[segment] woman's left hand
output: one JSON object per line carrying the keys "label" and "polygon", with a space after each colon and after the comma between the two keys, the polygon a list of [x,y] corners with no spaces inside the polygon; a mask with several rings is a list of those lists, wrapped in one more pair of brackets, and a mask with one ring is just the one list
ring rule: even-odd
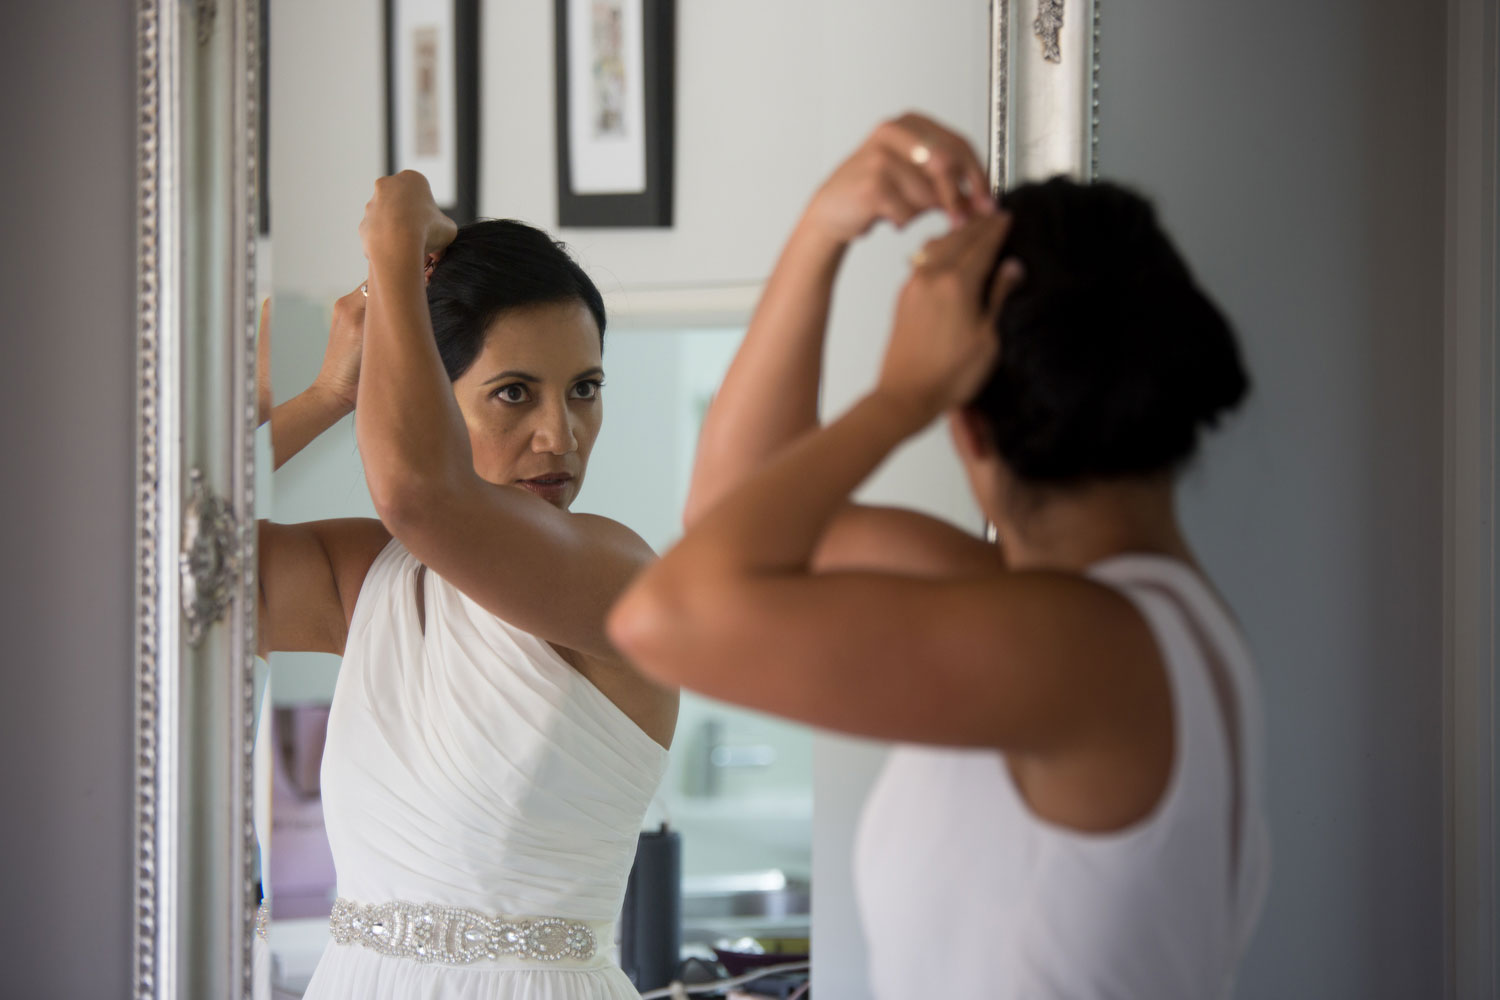
{"label": "woman's left hand", "polygon": [[995,323],[1005,299],[1024,277],[1019,260],[1007,259],[985,286],[1010,226],[1009,213],[978,217],[942,237],[929,241],[914,259],[914,268],[900,296],[890,342],[883,362],[877,390],[911,408],[924,424],[950,408],[968,404],[989,376],[1000,350]]}
{"label": "woman's left hand", "polygon": [[257,426],[270,421],[273,408],[273,401],[270,372],[270,300],[268,298],[262,301],[257,339],[257,357],[256,376],[257,398]]}
{"label": "woman's left hand", "polygon": [[365,255],[372,263],[385,254],[419,252],[425,265],[436,259],[455,237],[457,225],[441,211],[433,198],[427,179],[418,172],[408,170],[376,180],[374,196],[367,203],[360,229],[361,240]]}
{"label": "woman's left hand", "polygon": [[347,412],[353,410],[357,402],[359,375],[362,357],[364,322],[367,298],[365,286],[361,285],[335,301],[328,339],[322,364],[313,385],[325,392]]}

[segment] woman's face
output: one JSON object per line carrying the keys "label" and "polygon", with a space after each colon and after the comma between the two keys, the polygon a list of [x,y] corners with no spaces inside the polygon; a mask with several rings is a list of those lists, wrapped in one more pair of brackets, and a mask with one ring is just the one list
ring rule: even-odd
{"label": "woman's face", "polygon": [[530,306],[505,312],[488,327],[482,349],[469,369],[452,384],[468,429],[476,473],[487,482],[524,488],[560,508],[567,509],[581,488],[587,461],[601,425],[603,369],[599,329],[589,309],[579,300]]}

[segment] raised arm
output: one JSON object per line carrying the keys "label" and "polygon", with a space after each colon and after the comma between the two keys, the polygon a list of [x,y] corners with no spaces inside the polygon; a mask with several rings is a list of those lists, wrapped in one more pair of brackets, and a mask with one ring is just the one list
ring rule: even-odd
{"label": "raised arm", "polygon": [[[770,277],[741,346],[704,420],[683,524],[693,525],[711,506],[792,441],[818,426],[818,400],[824,342],[834,281],[847,247],[883,219],[900,228],[930,210],[943,209],[954,224],[994,211],[984,172],[966,140],[926,117],[910,114],[881,124],[818,190],[794,229]],[[943,523],[907,510],[850,507],[826,536],[818,561],[827,568],[867,565],[944,568],[963,562],[995,564],[997,551]]]}
{"label": "raised arm", "polygon": [[262,308],[258,345],[258,386],[261,421],[270,420],[274,469],[278,469],[315,439],[354,409],[358,382],[366,296],[360,287],[335,301],[329,336],[322,364],[316,377],[306,389],[280,404],[273,406],[270,383],[270,300]]}
{"label": "raised arm", "polygon": [[774,453],[818,424],[818,394],[825,334],[834,282],[846,248],[883,218],[899,228],[932,209],[943,208],[956,224],[972,215],[993,212],[983,171],[966,141],[928,118],[911,114],[881,124],[857,150],[836,169],[811,200],[785,246],[762,295],[741,346],[705,418],[683,520],[689,525]]}
{"label": "raised arm", "polygon": [[[273,651],[342,652],[354,604],[368,568],[390,537],[376,519],[351,518],[299,524],[258,523],[258,645],[261,656]],[[358,380],[365,295],[357,289],[335,301],[329,337],[320,371],[308,388],[279,405],[272,406],[269,373],[269,301],[262,308],[258,347],[258,402],[262,420],[270,419],[274,466],[278,468],[353,409]]]}
{"label": "raised arm", "polygon": [[813,573],[814,552],[849,495],[901,442],[974,394],[994,361],[996,311],[1020,273],[1014,263],[1001,269],[990,287],[985,284],[1005,231],[1005,219],[989,216],[933,242],[903,293],[878,387],[836,421],[799,439],[735,488],[629,590],[610,617],[611,635],[646,673],[715,697],[837,729],[883,738],[1043,751],[1143,695],[1154,668],[1152,641],[1128,603],[1107,589],[1065,574],[1017,573],[936,581],[895,573]]}
{"label": "raised arm", "polygon": [[468,430],[435,346],[423,283],[423,264],[453,240],[456,227],[438,211],[424,177],[407,171],[378,181],[360,230],[370,267],[369,292],[355,426],[370,493],[383,524],[421,561],[490,612],[553,643],[590,656],[616,659],[603,627],[605,612],[627,583],[653,556],[647,545],[629,529],[604,517],[570,513],[515,485],[488,483],[476,473]]}

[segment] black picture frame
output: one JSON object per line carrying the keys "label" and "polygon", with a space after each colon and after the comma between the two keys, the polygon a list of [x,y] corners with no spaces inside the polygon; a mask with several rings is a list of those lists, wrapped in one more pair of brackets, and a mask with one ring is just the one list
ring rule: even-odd
{"label": "black picture frame", "polygon": [[257,144],[257,202],[258,232],[263,237],[270,236],[269,147],[270,105],[269,60],[270,31],[269,26],[270,0],[259,0],[258,6],[257,87],[258,106],[256,110]]}
{"label": "black picture frame", "polygon": [[[473,221],[477,218],[479,116],[479,49],[480,29],[479,0],[453,0],[453,26],[454,105],[452,126],[455,138],[455,177],[456,199],[439,207],[460,226]],[[391,175],[401,169],[397,151],[397,111],[395,70],[397,9],[402,0],[384,0],[386,132],[386,172]]]}
{"label": "black picture frame", "polygon": [[617,194],[579,193],[573,189],[569,97],[571,83],[583,84],[588,67],[578,68],[576,75],[569,59],[568,0],[554,0],[555,16],[558,224],[562,227],[670,227],[673,222],[674,111],[675,105],[675,0],[642,0],[645,189],[639,193]]}

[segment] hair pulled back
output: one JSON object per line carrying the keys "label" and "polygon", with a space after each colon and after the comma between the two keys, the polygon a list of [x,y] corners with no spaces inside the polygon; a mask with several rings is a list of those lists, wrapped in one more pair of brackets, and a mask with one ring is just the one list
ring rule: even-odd
{"label": "hair pulled back", "polygon": [[473,363],[483,347],[486,331],[497,317],[507,311],[528,306],[574,301],[583,302],[595,319],[602,343],[606,322],[603,298],[590,278],[568,254],[564,245],[540,230],[515,220],[482,220],[459,228],[456,236],[433,269],[427,287],[427,298],[437,346],[449,381],[457,380]]}
{"label": "hair pulled back", "polygon": [[1110,183],[1081,184],[1060,178],[1014,188],[1002,197],[1013,222],[1000,258],[1013,255],[1026,266],[1026,278],[1007,301],[997,323],[1001,352],[996,368],[972,404],[988,426],[995,447],[1012,472],[1026,482],[1053,485],[1175,472],[1195,454],[1200,433],[1241,402],[1249,384],[1229,322],[1196,284],[1187,267],[1158,224],[1153,207],[1140,196]]}

